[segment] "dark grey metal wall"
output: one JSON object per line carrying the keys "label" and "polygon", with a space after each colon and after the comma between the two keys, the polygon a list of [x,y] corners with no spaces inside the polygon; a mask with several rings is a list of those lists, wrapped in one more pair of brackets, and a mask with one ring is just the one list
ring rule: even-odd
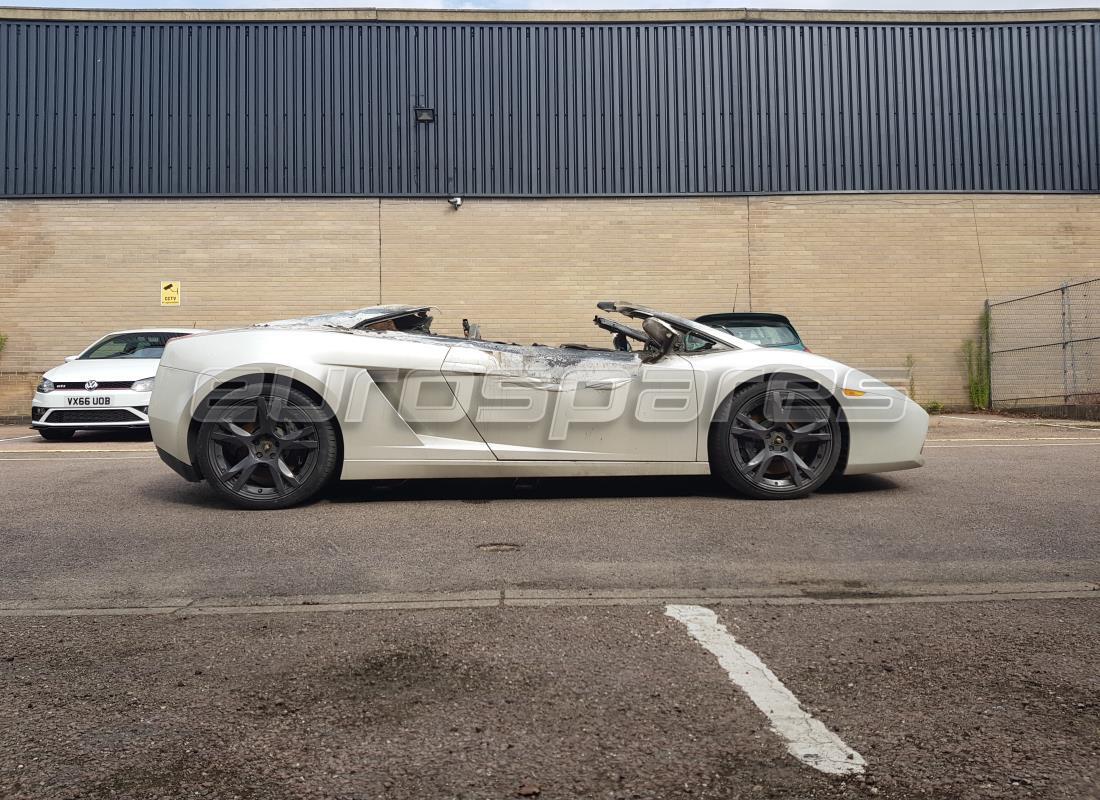
{"label": "dark grey metal wall", "polygon": [[[381,195],[571,196],[879,191],[1100,191],[1100,24],[906,25],[723,23],[646,24],[254,23],[199,24],[0,22],[0,194],[8,196]],[[412,111],[417,104],[435,107],[437,122],[417,125]]]}

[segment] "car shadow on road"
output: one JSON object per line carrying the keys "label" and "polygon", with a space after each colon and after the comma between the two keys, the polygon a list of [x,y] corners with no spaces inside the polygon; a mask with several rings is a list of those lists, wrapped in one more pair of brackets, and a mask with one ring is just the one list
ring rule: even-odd
{"label": "car shadow on road", "polygon": [[837,495],[869,493],[882,491],[897,490],[901,488],[899,484],[890,478],[880,474],[868,474],[866,475],[842,476],[833,478],[818,490],[818,494]]}
{"label": "car shadow on road", "polygon": [[[728,489],[716,479],[706,476],[647,476],[635,477],[512,479],[426,479],[403,481],[350,481],[333,484],[324,493],[323,498],[335,503],[397,501],[456,500],[472,504],[485,503],[498,500],[549,499],[691,497],[754,502]],[[837,479],[818,491],[823,494],[848,494],[873,492],[896,489],[898,485],[888,479],[872,475]]]}
{"label": "car shadow on road", "polygon": [[[376,481],[359,480],[335,482],[322,491],[319,496],[304,507],[323,502],[338,504],[440,501],[458,501],[473,505],[501,501],[577,499],[686,498],[712,498],[731,502],[762,503],[737,494],[713,478],[706,476],[648,476],[642,477],[556,478],[528,479],[431,479]],[[231,510],[235,507],[204,486],[185,483],[165,476],[166,480],[148,483],[143,492],[161,504],[184,505]],[[877,474],[835,479],[815,493],[821,496],[874,493],[899,489],[898,484]]]}
{"label": "car shadow on road", "polygon": [[[616,477],[584,478],[508,479],[428,479],[383,481],[375,480],[338,481],[328,486],[314,499],[300,507],[306,507],[325,502],[336,504],[442,501],[458,501],[469,504],[484,504],[496,501],[508,501],[601,498],[708,497],[737,501],[745,499],[727,491],[707,475],[692,478],[680,477],[620,478]],[[230,509],[235,507],[203,485],[185,483],[181,481],[156,481],[143,488],[143,493],[160,504],[183,505]]]}
{"label": "car shadow on road", "polygon": [[713,480],[705,476],[645,477],[554,478],[526,479],[424,479],[401,481],[349,481],[332,484],[323,495],[329,502],[343,503],[391,501],[455,500],[474,504],[502,500],[656,497],[727,497],[732,496]]}

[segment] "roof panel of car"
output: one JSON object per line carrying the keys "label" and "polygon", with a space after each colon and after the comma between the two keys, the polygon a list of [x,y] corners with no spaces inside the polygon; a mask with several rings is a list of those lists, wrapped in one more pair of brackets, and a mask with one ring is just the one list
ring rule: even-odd
{"label": "roof panel of car", "polygon": [[727,323],[778,322],[793,326],[788,317],[781,314],[769,312],[716,312],[695,317],[695,321],[708,324],[718,321]]}

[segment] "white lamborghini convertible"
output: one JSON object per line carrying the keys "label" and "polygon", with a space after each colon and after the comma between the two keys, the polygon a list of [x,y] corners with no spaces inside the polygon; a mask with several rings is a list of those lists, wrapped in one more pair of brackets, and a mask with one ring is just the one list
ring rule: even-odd
{"label": "white lamborghini convertible", "polygon": [[477,327],[463,320],[465,338],[432,333],[430,306],[385,306],[190,336],[169,343],[161,360],[149,409],[151,430],[161,458],[189,481],[203,480],[232,503],[252,509],[282,508],[310,499],[331,479],[714,474],[740,494],[763,499],[802,498],[833,476],[918,468],[928,423],[927,414],[903,394],[868,375],[812,353],[760,347],[700,323],[631,303],[601,302],[598,309],[638,321],[638,327],[600,315],[593,322],[612,338],[608,349],[579,344],[525,346],[481,339]]}

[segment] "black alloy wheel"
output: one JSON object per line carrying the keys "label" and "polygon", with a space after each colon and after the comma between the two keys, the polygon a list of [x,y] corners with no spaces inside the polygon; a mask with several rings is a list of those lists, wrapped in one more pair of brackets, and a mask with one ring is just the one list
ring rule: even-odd
{"label": "black alloy wheel", "polygon": [[312,398],[293,387],[268,384],[250,391],[241,391],[224,398],[210,409],[199,429],[197,453],[200,468],[209,485],[219,494],[240,507],[251,509],[278,509],[304,502],[316,494],[334,473],[338,449],[335,428],[331,415]]}
{"label": "black alloy wheel", "polygon": [[710,431],[710,451],[712,471],[738,492],[759,499],[790,499],[805,496],[818,488],[830,478],[835,470],[842,448],[841,430],[835,409],[817,385],[785,379],[772,379],[765,383],[752,384],[737,391],[722,404]]}

